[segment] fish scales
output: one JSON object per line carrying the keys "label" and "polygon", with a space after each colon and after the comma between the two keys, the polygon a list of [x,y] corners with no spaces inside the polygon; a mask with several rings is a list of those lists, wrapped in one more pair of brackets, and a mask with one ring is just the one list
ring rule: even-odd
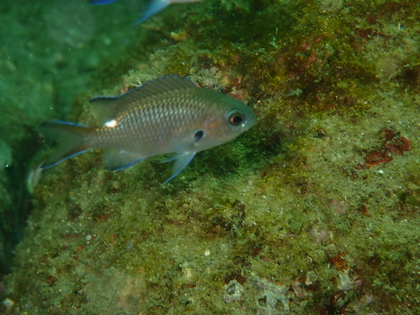
{"label": "fish scales", "polygon": [[[185,133],[189,132],[191,126],[199,128],[200,116],[210,116],[214,110],[211,103],[203,99],[198,98],[190,100],[187,99],[188,95],[174,95],[173,98],[168,97],[162,103],[154,102],[147,104],[142,104],[116,118],[117,126],[113,129],[105,127],[97,128],[91,140],[91,145],[95,147],[107,147],[111,144],[113,145],[124,141],[123,145],[127,145],[131,148],[146,155],[151,155],[165,153],[171,150],[173,146],[178,146],[186,137]],[[184,98],[188,102],[183,102]]]}
{"label": "fish scales", "polygon": [[61,121],[46,122],[41,126],[44,132],[56,139],[58,146],[57,153],[47,160],[42,167],[47,168],[59,163],[64,160],[88,150],[96,148],[106,149],[104,160],[105,166],[113,170],[125,168],[150,156],[168,153],[174,153],[175,164],[172,175],[167,181],[176,176],[181,170],[187,166],[197,152],[225,143],[247,130],[255,123],[256,118],[251,109],[237,100],[218,92],[199,88],[186,78],[181,78],[177,76],[166,76],[151,81],[138,88],[116,97],[100,97],[91,100],[92,110],[95,117],[102,126],[93,128]]}

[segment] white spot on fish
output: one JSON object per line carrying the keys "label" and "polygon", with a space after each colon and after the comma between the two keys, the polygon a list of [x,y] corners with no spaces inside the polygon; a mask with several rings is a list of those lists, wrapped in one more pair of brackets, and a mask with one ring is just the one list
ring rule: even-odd
{"label": "white spot on fish", "polygon": [[114,119],[113,119],[109,121],[104,124],[105,126],[111,128],[115,128],[117,125],[117,121]]}

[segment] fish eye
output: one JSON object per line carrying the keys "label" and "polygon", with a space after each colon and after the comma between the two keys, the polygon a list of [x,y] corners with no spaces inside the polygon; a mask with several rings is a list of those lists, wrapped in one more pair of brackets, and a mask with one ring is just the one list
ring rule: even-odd
{"label": "fish eye", "polygon": [[235,111],[230,112],[228,118],[230,124],[236,126],[242,123],[243,119],[244,119],[244,115],[239,112],[235,110]]}

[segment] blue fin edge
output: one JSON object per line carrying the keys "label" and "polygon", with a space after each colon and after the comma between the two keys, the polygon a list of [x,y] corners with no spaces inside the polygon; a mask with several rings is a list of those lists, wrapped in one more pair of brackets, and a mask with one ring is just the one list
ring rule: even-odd
{"label": "blue fin edge", "polygon": [[[167,183],[178,175],[191,161],[194,157],[196,153],[194,152],[189,153],[185,152],[186,153],[181,153],[170,159],[171,160],[176,160],[176,161],[173,168],[173,172],[172,174],[163,184]],[[163,162],[168,162],[166,161],[165,161]]]}
{"label": "blue fin edge", "polygon": [[144,161],[144,158],[136,160],[132,162],[131,162],[128,164],[115,168],[111,169],[111,171],[117,171],[126,169],[140,162]]}
{"label": "blue fin edge", "polygon": [[40,166],[39,168],[43,170],[46,169],[48,169],[64,161],[73,157],[81,154],[87,151],[92,150],[90,149],[85,149],[87,150],[80,151],[74,154],[67,156],[66,157],[55,162],[51,164],[47,165],[43,166],[45,165]]}

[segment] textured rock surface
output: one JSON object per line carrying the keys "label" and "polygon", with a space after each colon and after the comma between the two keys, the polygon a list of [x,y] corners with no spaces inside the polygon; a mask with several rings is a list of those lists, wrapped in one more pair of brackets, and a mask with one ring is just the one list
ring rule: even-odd
{"label": "textured rock surface", "polygon": [[[15,268],[5,281],[4,306],[12,314],[203,314],[419,314],[419,248],[420,172],[418,143],[420,138],[419,93],[419,5],[411,2],[308,1],[286,2],[268,1],[234,2],[203,3],[168,10],[141,26],[166,38],[165,43],[128,73],[113,89],[107,84],[105,94],[113,95],[159,75],[170,73],[188,75],[201,86],[219,88],[249,104],[259,116],[257,125],[233,142],[199,154],[182,174],[164,187],[160,184],[170,172],[170,166],[151,159],[124,171],[114,173],[103,170],[99,151],[84,154],[45,172],[34,193],[35,208],[28,223],[24,240],[17,248]],[[79,122],[93,123],[86,102]],[[101,83],[109,72],[104,68],[97,74]]]}

